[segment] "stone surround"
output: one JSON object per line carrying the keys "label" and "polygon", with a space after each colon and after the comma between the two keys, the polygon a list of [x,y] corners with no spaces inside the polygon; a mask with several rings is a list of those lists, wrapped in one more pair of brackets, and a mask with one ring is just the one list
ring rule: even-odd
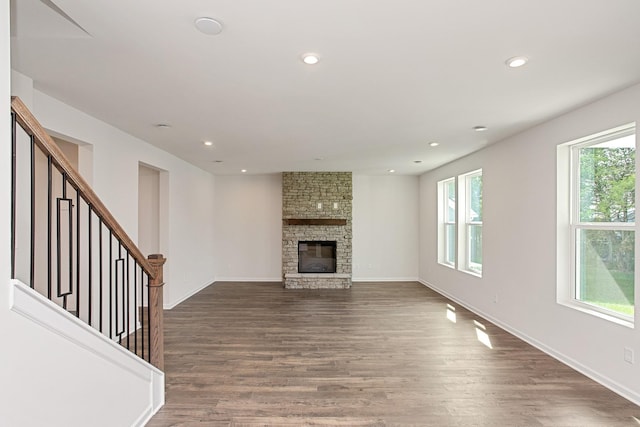
{"label": "stone surround", "polygon": [[[283,238],[282,244],[283,278],[284,287],[292,289],[317,289],[321,288],[344,289],[351,287],[352,265],[352,174],[348,172],[283,172],[282,196]],[[336,241],[336,251],[337,265],[336,274],[298,273],[298,242],[307,240]],[[289,219],[345,220],[345,225],[289,225]]]}

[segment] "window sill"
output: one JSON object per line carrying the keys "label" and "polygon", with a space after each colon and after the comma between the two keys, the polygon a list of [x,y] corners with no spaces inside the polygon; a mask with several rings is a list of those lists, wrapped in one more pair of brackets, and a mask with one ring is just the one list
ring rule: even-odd
{"label": "window sill", "polygon": [[476,277],[481,278],[482,278],[482,273],[478,273],[478,272],[472,270],[460,269],[459,270],[459,271]]}
{"label": "window sill", "polygon": [[453,265],[441,262],[438,262],[438,264],[444,267],[446,267],[450,269],[455,270],[455,266]]}
{"label": "window sill", "polygon": [[616,316],[604,313],[598,310],[592,309],[587,306],[569,301],[558,301],[558,304],[578,311],[583,313],[588,314],[613,323],[629,328],[634,329],[634,321],[626,320]]}

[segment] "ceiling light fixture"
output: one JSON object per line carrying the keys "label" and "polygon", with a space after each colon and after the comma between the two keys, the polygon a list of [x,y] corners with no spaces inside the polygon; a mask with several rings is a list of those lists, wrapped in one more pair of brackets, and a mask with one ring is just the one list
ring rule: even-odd
{"label": "ceiling light fixture", "polygon": [[211,141],[205,141],[202,143],[206,146],[209,146],[207,147],[213,146],[213,142]]}
{"label": "ceiling light fixture", "polygon": [[481,125],[473,127],[473,131],[474,130],[477,132],[482,132],[487,130],[488,128],[486,126],[482,126]]}
{"label": "ceiling light fixture", "polygon": [[421,164],[422,162],[422,160],[414,160],[413,163],[417,164]]}
{"label": "ceiling light fixture", "polygon": [[241,171],[242,173],[246,173],[248,171],[246,169],[242,169]]}
{"label": "ceiling light fixture", "polygon": [[311,53],[307,53],[302,56],[302,60],[305,64],[310,65],[314,65],[318,63],[319,61],[319,57],[317,54]]}
{"label": "ceiling light fixture", "polygon": [[154,126],[159,129],[167,129],[171,128],[171,126],[170,124],[162,123],[157,123],[159,124],[155,124]]}
{"label": "ceiling light fixture", "polygon": [[510,68],[516,68],[520,67],[524,65],[528,62],[528,58],[523,56],[518,56],[510,58],[505,62]]}
{"label": "ceiling light fixture", "polygon": [[437,142],[432,142],[428,145],[431,147],[435,147],[439,145],[439,143]]}
{"label": "ceiling light fixture", "polygon": [[221,33],[223,28],[221,23],[213,18],[207,17],[198,17],[194,22],[195,27],[201,32],[207,35],[216,35]]}
{"label": "ceiling light fixture", "polygon": [[388,172],[391,173],[395,173],[395,170],[393,169],[389,169]]}

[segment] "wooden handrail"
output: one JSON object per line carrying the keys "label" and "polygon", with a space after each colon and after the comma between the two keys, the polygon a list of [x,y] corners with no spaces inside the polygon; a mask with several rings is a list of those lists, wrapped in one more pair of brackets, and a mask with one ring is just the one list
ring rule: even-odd
{"label": "wooden handrail", "polygon": [[59,148],[42,126],[18,97],[12,97],[11,106],[19,124],[33,136],[36,144],[46,155],[50,155],[53,161],[66,176],[70,183],[77,188],[91,208],[102,220],[104,224],[108,227],[150,278],[155,280],[157,272],[151,265],[133,241],[122,228],[82,176],[73,168]]}

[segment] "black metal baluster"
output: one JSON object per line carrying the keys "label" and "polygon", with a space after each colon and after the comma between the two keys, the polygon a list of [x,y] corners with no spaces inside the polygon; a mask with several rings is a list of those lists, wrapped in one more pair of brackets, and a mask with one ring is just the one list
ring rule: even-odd
{"label": "black metal baluster", "polygon": [[48,164],[48,214],[47,237],[47,267],[48,271],[47,288],[47,296],[50,301],[52,298],[52,226],[52,200],[53,196],[52,183],[52,156],[47,154]]}
{"label": "black metal baluster", "polygon": [[99,260],[99,329],[102,334],[103,330],[103,259],[103,227],[102,218],[98,216],[99,222],[98,226],[99,236],[99,252],[98,256]]}
{"label": "black metal baluster", "polygon": [[142,334],[141,339],[141,350],[142,358],[145,359],[145,334],[144,329],[145,323],[144,300],[144,271],[141,266],[140,271],[140,278],[141,300],[141,330]]}
{"label": "black metal baluster", "polygon": [[138,265],[136,260],[133,267],[133,276],[134,284],[133,282],[134,292],[134,317],[133,319],[135,331],[134,338],[134,352],[137,356],[138,352],[138,318],[137,295],[138,290],[137,283],[137,269]]}
{"label": "black metal baluster", "polygon": [[80,237],[81,207],[81,203],[80,190],[76,187],[76,249],[75,253],[76,259],[76,317],[80,317],[81,308],[80,299],[80,291],[81,287],[80,280],[80,264],[81,242]]}
{"label": "black metal baluster", "polygon": [[130,326],[130,319],[131,315],[130,313],[131,309],[130,304],[130,280],[129,276],[130,272],[130,256],[129,252],[125,247],[126,253],[126,299],[125,297],[126,303],[126,332],[127,340],[126,338],[127,345],[127,349],[130,349],[130,335],[131,331]]}
{"label": "black metal baluster", "polygon": [[109,317],[109,337],[113,340],[113,322],[111,317],[113,316],[113,234],[111,230],[109,230],[110,235],[109,244]]}
{"label": "black metal baluster", "polygon": [[11,176],[12,174],[11,183],[11,225],[11,279],[15,278],[16,260],[15,262],[16,254],[15,256],[16,248],[16,193],[17,183],[16,146],[17,141],[16,120],[16,115],[12,111],[11,118],[12,133],[11,152],[12,157],[11,162]]}
{"label": "black metal baluster", "polygon": [[35,286],[35,139],[32,134],[30,137],[30,159],[31,191],[30,214],[31,214],[30,221],[30,281],[29,283],[32,290]]}
{"label": "black metal baluster", "polygon": [[150,283],[150,278],[148,274],[146,275],[147,279],[147,309],[148,323],[147,321],[148,327],[147,335],[148,343],[148,361],[151,361],[152,354],[151,337],[151,330],[150,307],[150,293],[148,287]]}
{"label": "black metal baluster", "polygon": [[[122,246],[120,241],[118,239],[118,258],[115,265],[116,273],[114,289],[115,289],[115,314],[116,330],[116,334],[121,344],[122,336],[122,332],[120,328],[120,315],[119,311],[120,307],[124,305],[124,302],[120,303],[119,298],[119,286],[121,281],[121,277],[123,270],[122,265],[122,257],[121,252]],[[123,297],[123,302],[124,300],[124,294]]]}
{"label": "black metal baluster", "polygon": [[[63,301],[62,306],[66,311],[68,303],[68,296],[72,294],[73,288],[73,205],[72,200],[67,198],[67,177],[66,173],[62,172],[62,198],[57,198],[57,228],[56,232],[57,242],[57,297],[62,297]],[[68,207],[68,222],[67,226],[68,232],[68,264],[68,288],[66,292],[62,292],[62,277],[61,272],[62,268],[62,242],[61,229],[62,225],[61,221],[62,203],[66,203]]]}
{"label": "black metal baluster", "polygon": [[87,204],[88,216],[88,324],[92,327],[92,275],[93,271],[92,266],[93,262],[92,253],[92,206],[89,204]]}

